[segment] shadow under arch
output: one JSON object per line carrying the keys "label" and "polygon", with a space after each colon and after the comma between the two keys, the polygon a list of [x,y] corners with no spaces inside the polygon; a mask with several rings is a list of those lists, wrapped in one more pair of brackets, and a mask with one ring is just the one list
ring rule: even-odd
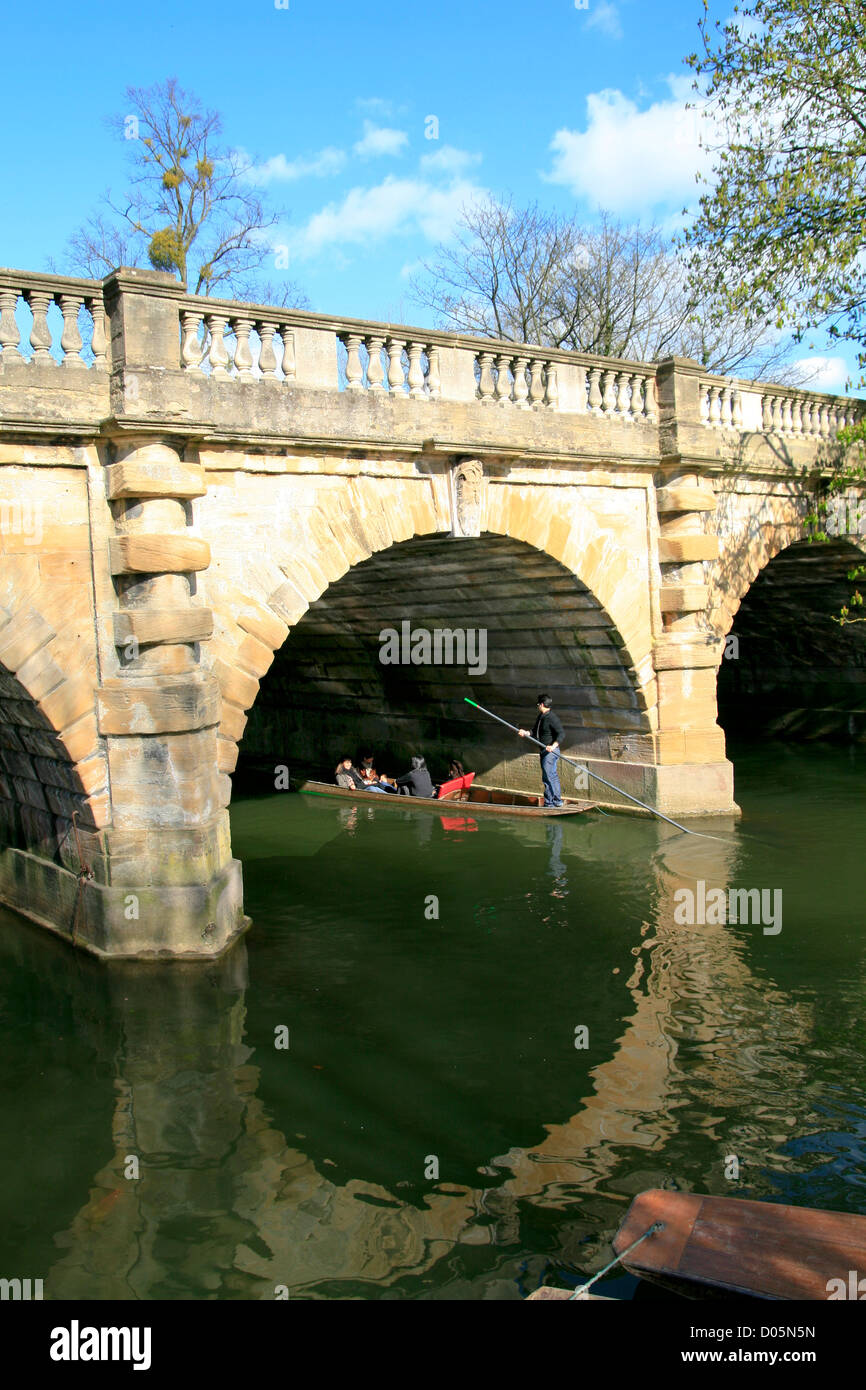
{"label": "shadow under arch", "polygon": [[850,598],[849,570],[864,563],[864,549],[850,538],[834,538],[824,543],[811,543],[802,534],[803,527],[786,526],[773,533],[759,556],[750,552],[742,572],[730,586],[725,600],[723,629],[726,635],[718,676],[719,721],[728,733],[766,734],[796,738],[839,738],[856,742],[866,736],[866,624],[841,625],[835,620]]}
{"label": "shadow under arch", "polygon": [[635,663],[621,629],[585,579],[545,551],[506,535],[486,533],[475,539],[435,535],[409,539],[378,551],[350,568],[311,603],[278,651],[249,711],[241,749],[242,757],[272,759],[331,779],[337,759],[369,747],[386,771],[398,771],[412,753],[422,751],[439,776],[454,755],[499,786],[537,788],[537,756],[496,724],[472,713],[463,701],[466,694],[516,725],[531,722],[539,689],[548,689],[567,731],[566,750],[585,757],[610,757],[610,737],[651,730],[652,681]]}

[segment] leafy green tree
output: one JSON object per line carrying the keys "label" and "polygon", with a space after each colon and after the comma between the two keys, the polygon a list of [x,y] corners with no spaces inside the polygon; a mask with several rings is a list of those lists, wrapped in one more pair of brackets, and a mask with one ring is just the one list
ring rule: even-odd
{"label": "leafy green tree", "polygon": [[[779,329],[791,328],[798,342],[808,330],[820,329],[857,347],[862,387],[866,380],[866,271],[866,0],[756,0],[736,6],[727,21],[711,20],[707,1],[699,27],[703,49],[687,58],[696,75],[695,88],[703,96],[714,166],[686,239],[693,285],[712,277],[719,282],[722,306],[754,323],[772,319]],[[828,541],[827,516],[848,513],[843,525],[850,534],[859,530],[859,504],[866,478],[866,421],[841,434],[829,478],[820,483],[810,527],[813,540]],[[866,622],[861,582],[866,576],[866,566],[856,566],[847,575],[853,586],[851,597],[835,619],[840,625]]]}
{"label": "leafy green tree", "polygon": [[866,0],[758,0],[736,5],[728,21],[712,20],[706,12],[699,25],[703,48],[686,59],[697,75],[695,87],[706,99],[706,145],[714,154],[714,167],[696,217],[686,235],[694,284],[711,277],[720,283],[723,305],[755,324],[770,318],[780,328],[793,329],[798,340],[809,329],[821,328],[858,346],[861,366],[866,367],[866,264],[862,253],[866,226]]}
{"label": "leafy green tree", "polygon": [[247,175],[251,164],[247,157],[222,143],[220,117],[171,79],[151,87],[126,89],[127,113],[110,118],[109,124],[127,144],[133,171],[128,190],[120,200],[106,192],[101,207],[71,238],[70,247],[76,271],[100,277],[118,265],[149,263],[153,268],[176,274],[197,294],[217,294],[264,301],[297,304],[301,298],[296,286],[286,281],[276,289],[258,275],[273,253],[267,231],[277,222],[277,214],[266,210]]}

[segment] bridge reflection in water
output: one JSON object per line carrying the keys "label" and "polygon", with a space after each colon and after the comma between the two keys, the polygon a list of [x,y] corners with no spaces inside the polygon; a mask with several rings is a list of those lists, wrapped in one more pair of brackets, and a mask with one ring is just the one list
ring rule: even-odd
{"label": "bridge reflection in water", "polygon": [[[308,927],[291,926],[295,904],[275,902],[270,925],[250,940],[256,988],[249,985],[247,945],[210,965],[96,963],[77,955],[71,982],[69,949],[26,928],[2,933],[2,950],[43,1071],[7,1111],[16,1134],[4,1140],[10,1162],[20,1141],[20,1227],[8,1240],[43,1260],[49,1298],[273,1298],[281,1285],[294,1297],[516,1296],[537,1284],[546,1268],[588,1270],[605,1262],[607,1242],[635,1191],[664,1182],[745,1195],[724,1177],[725,1158],[735,1152],[752,1195],[773,1195],[772,1177],[798,1165],[788,1141],[808,1131],[815,1107],[806,1052],[815,1039],[811,1006],[769,979],[751,928],[675,925],[676,889],[737,883],[743,838],[730,821],[707,826],[727,842],[683,836],[634,820],[497,826],[486,850],[499,846],[502,871],[495,893],[480,893],[459,930],[443,915],[433,947],[388,920],[378,941],[336,929],[320,950],[331,957],[326,977],[312,954],[331,900],[310,907]],[[339,846],[399,822],[420,856],[447,842],[450,861],[475,852],[485,832],[443,831],[436,817],[374,815],[367,806],[348,828],[345,808],[316,807],[292,863],[292,883],[322,876],[324,856],[340,876]],[[481,999],[480,983],[498,951],[506,955],[503,973],[488,980],[499,1002]],[[533,942],[518,979],[513,942],[531,927]],[[574,1049],[570,1019],[590,1026],[590,1049]],[[274,1050],[274,1027],[294,1023],[289,1053]],[[265,881],[271,869],[288,886],[285,858],[258,861]],[[440,1181],[421,1179],[426,1158],[440,1153]],[[381,995],[372,980],[388,957],[392,971]],[[426,1015],[412,1032],[407,1021],[427,992]],[[532,974],[531,956],[552,952],[541,977]],[[131,1154],[141,1161],[138,1180],[123,1176]],[[561,958],[562,933],[570,933],[571,955]]]}

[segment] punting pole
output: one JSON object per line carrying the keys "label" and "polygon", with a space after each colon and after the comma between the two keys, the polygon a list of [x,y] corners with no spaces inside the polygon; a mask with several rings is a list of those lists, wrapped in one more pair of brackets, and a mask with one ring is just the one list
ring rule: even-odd
{"label": "punting pole", "polygon": [[[560,755],[564,761],[577,768],[617,793],[623,796],[660,819],[672,825],[683,833],[695,835],[705,838],[715,838],[704,836],[699,832],[691,830],[685,827],[596,774],[583,765],[561,753]],[[519,729],[467,697],[464,697],[465,702],[487,715],[506,727],[519,734]],[[541,748],[546,748],[539,740],[535,739],[531,735],[527,735],[529,741],[534,743]]]}

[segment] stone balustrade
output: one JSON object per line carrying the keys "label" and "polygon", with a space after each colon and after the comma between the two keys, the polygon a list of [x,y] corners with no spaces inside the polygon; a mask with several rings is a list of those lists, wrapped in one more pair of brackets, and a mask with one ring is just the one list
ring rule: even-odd
{"label": "stone balustrade", "polygon": [[382,323],[339,319],[326,315],[187,296],[179,304],[181,365],[186,370],[222,378],[253,380],[264,376],[300,385],[418,400],[472,400],[519,409],[583,413],[634,423],[657,424],[654,365],[618,361],[569,352]]}
{"label": "stone balustrade", "polygon": [[[66,368],[70,373],[56,399],[67,407],[69,389],[75,390],[77,419],[104,415],[109,380],[114,380],[132,415],[139,407],[152,367],[153,390],[165,369],[189,373],[190,401],[225,382],[227,395],[211,395],[208,411],[232,412],[234,382],[268,383],[281,389],[342,392],[349,398],[386,399],[485,406],[483,432],[490,432],[495,407],[520,414],[520,431],[543,429],[539,419],[581,415],[591,435],[593,424],[659,427],[659,368],[648,364],[392,324],[342,318],[306,311],[189,295],[173,277],[136,269],[120,269],[101,281],[0,269],[0,368],[11,369],[5,380],[11,392],[26,384],[41,393],[39,411],[50,411],[50,377],[13,368]],[[835,442],[840,431],[861,417],[862,402],[811,391],[716,376],[683,359],[675,359],[682,381],[690,380],[688,399],[679,390],[662,417],[735,437],[748,434],[820,447]],[[422,427],[408,411],[401,417],[410,429]],[[112,376],[84,372],[82,368],[111,369]],[[270,404],[280,411],[278,393]]]}
{"label": "stone balustrade", "polygon": [[657,415],[654,372],[647,367],[629,363],[606,366],[598,365],[598,359],[583,359],[592,364],[585,368],[588,412],[594,415],[616,417],[624,421],[657,424]]}
{"label": "stone balustrade", "polygon": [[395,335],[383,328],[372,332],[338,331],[336,337],[346,351],[345,372],[346,390],[354,391],[388,392],[417,399],[436,399],[442,396],[439,345],[424,338]]}
{"label": "stone balustrade", "polygon": [[208,373],[217,378],[235,377],[242,380],[251,380],[255,377],[276,378],[291,382],[295,377],[295,341],[291,323],[276,310],[262,311],[253,306],[238,306],[225,302],[190,296],[180,304],[180,354],[182,367],[187,371]]}
{"label": "stone balustrade", "polygon": [[[38,366],[60,366],[72,370],[90,367],[105,368],[107,364],[107,341],[102,281],[98,281],[1,270],[0,275],[0,363],[4,364],[12,360],[31,362]],[[26,320],[28,315],[31,321],[28,334]]]}
{"label": "stone balustrade", "polygon": [[701,379],[700,388],[701,419],[708,428],[729,429],[782,436],[834,440],[841,429],[852,426],[861,417],[861,404],[855,401],[792,388],[742,383],[719,377],[710,377]]}

